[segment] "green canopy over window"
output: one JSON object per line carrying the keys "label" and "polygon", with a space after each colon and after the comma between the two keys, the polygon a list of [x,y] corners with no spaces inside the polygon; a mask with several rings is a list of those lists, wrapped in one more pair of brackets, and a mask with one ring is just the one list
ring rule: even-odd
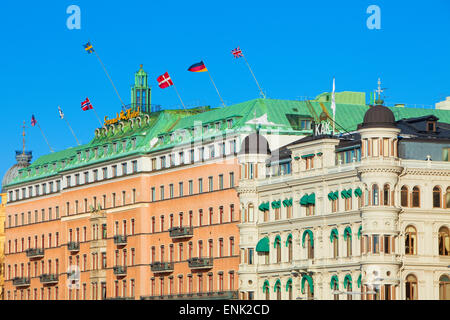
{"label": "green canopy over window", "polygon": [[287,237],[286,242],[286,246],[287,248],[289,244],[289,240],[293,241],[292,240],[292,234],[289,234]]}
{"label": "green canopy over window", "polygon": [[261,203],[258,208],[259,208],[260,211],[269,211],[269,202],[264,202],[266,203]]}
{"label": "green canopy over window", "polygon": [[301,283],[301,291],[304,295],[305,292],[304,287],[305,281],[308,281],[309,286],[310,290],[311,293],[314,294],[313,280],[309,275],[305,274],[306,275],[303,275]]}
{"label": "green canopy over window", "polygon": [[274,292],[277,292],[278,287],[279,288],[281,292],[281,283],[280,279],[277,279],[274,285]]}
{"label": "green canopy over window", "polygon": [[288,199],[283,200],[283,202],[282,202],[284,207],[291,207],[293,204],[293,199],[292,198]]}
{"label": "green canopy over window", "polygon": [[341,197],[342,199],[346,199],[349,198],[349,197],[346,190],[342,190],[341,193]]}
{"label": "green canopy over window", "polygon": [[336,228],[334,228],[331,231],[330,236],[330,240],[332,243],[334,238],[338,239],[338,232]]}
{"label": "green canopy over window", "polygon": [[304,158],[302,159],[312,157],[316,155],[313,153],[311,154],[302,155],[301,158]]}
{"label": "green canopy over window", "polygon": [[292,280],[290,277],[286,283],[286,291],[289,291],[289,287],[292,286]]}
{"label": "green canopy over window", "polygon": [[352,278],[350,274],[347,274],[344,278],[344,288],[347,289],[347,286],[351,291],[352,289]]}
{"label": "green canopy over window", "polygon": [[273,201],[271,205],[272,205],[272,209],[277,209],[281,207],[281,200],[279,201]]}
{"label": "green canopy over window", "polygon": [[328,194],[328,198],[330,201],[335,200],[334,193],[335,192],[331,192],[329,193]]}
{"label": "green canopy over window", "polygon": [[262,288],[263,289],[263,293],[265,293],[268,289],[269,291],[269,287],[270,285],[268,280],[265,280]]}
{"label": "green canopy over window", "polygon": [[336,285],[336,290],[339,290],[339,280],[337,276],[338,275],[333,275],[331,278],[330,284],[330,288],[333,289],[334,289],[335,283]]}
{"label": "green canopy over window", "polygon": [[319,156],[324,155],[322,154],[324,153],[320,152],[316,154]]}
{"label": "green canopy over window", "polygon": [[260,239],[258,243],[257,242],[256,251],[259,252],[269,252],[269,238],[267,237],[263,237],[265,238]]}
{"label": "green canopy over window", "polygon": [[350,226],[347,226],[344,230],[344,240],[347,240],[347,237],[350,237],[351,240],[352,236],[352,231]]}
{"label": "green canopy over window", "polygon": [[280,235],[277,235],[274,240],[274,248],[278,247],[276,246],[279,245],[281,246],[281,239]]}
{"label": "green canopy over window", "polygon": [[347,190],[347,194],[350,199],[352,196],[352,189],[351,188]]}
{"label": "green canopy over window", "polygon": [[361,187],[360,189],[358,186],[358,188],[354,190],[354,193],[356,197],[361,197],[362,193]]}
{"label": "green canopy over window", "polygon": [[362,225],[361,225],[358,230],[358,239],[360,239],[362,232]]}
{"label": "green canopy over window", "polygon": [[360,274],[357,280],[358,289],[359,288],[361,287],[361,282],[362,278],[361,274]]}
{"label": "green canopy over window", "polygon": [[308,198],[308,204],[315,204],[315,193],[313,193],[309,195]]}
{"label": "green canopy over window", "polygon": [[300,205],[307,205],[308,203],[308,196],[306,193],[300,200]]}
{"label": "green canopy over window", "polygon": [[311,247],[314,247],[313,232],[309,229],[308,229],[304,231],[302,237],[302,246],[305,247],[305,242],[306,234],[309,234],[310,244],[311,242]]}

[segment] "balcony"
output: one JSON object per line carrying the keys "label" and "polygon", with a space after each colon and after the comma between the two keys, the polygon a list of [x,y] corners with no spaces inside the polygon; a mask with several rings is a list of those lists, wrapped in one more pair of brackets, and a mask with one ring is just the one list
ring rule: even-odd
{"label": "balcony", "polygon": [[213,291],[211,292],[190,293],[178,294],[167,295],[149,296],[141,296],[140,299],[143,300],[238,300],[238,291]]}
{"label": "balcony", "polygon": [[193,258],[188,260],[189,267],[194,270],[209,269],[213,267],[213,258]]}
{"label": "balcony", "polygon": [[174,268],[174,264],[171,262],[155,262],[151,264],[151,271],[153,271],[155,273],[166,273],[173,272]]}
{"label": "balcony", "polygon": [[171,229],[170,230],[170,237],[174,239],[178,239],[189,238],[193,236],[193,227],[175,227]]}
{"label": "balcony", "polygon": [[102,300],[135,300],[135,298],[134,297],[130,297],[116,296],[118,297],[113,297],[105,298]]}
{"label": "balcony", "polygon": [[113,269],[114,275],[119,276],[126,276],[127,272],[127,267],[125,266],[114,266]]}
{"label": "balcony", "polygon": [[115,235],[114,238],[114,244],[118,245],[119,246],[125,246],[127,243],[127,236],[125,235]]}
{"label": "balcony", "polygon": [[72,253],[78,252],[80,247],[80,243],[78,242],[68,242],[67,247],[68,245],[68,250]]}
{"label": "balcony", "polygon": [[43,274],[41,275],[40,276],[40,282],[43,284],[57,284],[59,279],[57,274]]}
{"label": "balcony", "polygon": [[30,278],[20,277],[17,277],[13,278],[13,285],[19,287],[29,286],[30,284]]}
{"label": "balcony", "polygon": [[44,256],[44,249],[40,248],[31,248],[26,250],[26,256],[32,259],[36,259],[43,258]]}

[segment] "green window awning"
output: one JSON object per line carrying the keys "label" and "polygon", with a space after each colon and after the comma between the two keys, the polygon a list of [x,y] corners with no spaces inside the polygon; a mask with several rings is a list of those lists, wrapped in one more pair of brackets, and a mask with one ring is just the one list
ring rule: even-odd
{"label": "green window awning", "polygon": [[277,209],[281,207],[281,200],[277,201],[274,201],[271,203],[272,209]]}
{"label": "green window awning", "polygon": [[307,205],[308,203],[308,196],[306,193],[300,200],[300,205]]}
{"label": "green window awning", "polygon": [[362,225],[361,225],[358,230],[358,239],[360,239],[362,232]]}
{"label": "green window awning", "polygon": [[281,283],[280,279],[277,279],[274,285],[274,292],[278,292],[277,291],[278,288],[281,292]]}
{"label": "green window awning", "polygon": [[305,240],[307,233],[309,236],[309,237],[312,249],[314,247],[313,232],[309,229],[308,229],[304,231],[302,237],[302,246],[305,247]]}
{"label": "green window awning", "polygon": [[362,278],[361,274],[360,274],[357,280],[358,289],[359,288],[361,287],[361,282]]}
{"label": "green window awning", "polygon": [[309,195],[308,198],[308,204],[315,204],[315,193],[313,193]]}
{"label": "green window awning", "polygon": [[324,153],[320,152],[316,154],[319,156],[324,155],[322,154]]}
{"label": "green window awning", "polygon": [[301,156],[302,159],[312,157],[316,155],[313,153],[312,154],[308,154],[304,155]]}
{"label": "green window awning", "polygon": [[289,240],[293,241],[292,240],[292,234],[289,234],[287,237],[286,242],[286,246],[287,248],[289,244]]}
{"label": "green window awning", "polygon": [[309,281],[308,282],[310,290],[311,293],[314,294],[313,280],[310,275],[304,274],[306,275],[303,275],[301,283],[301,291],[304,295],[305,291],[305,289],[304,287],[305,281]]}
{"label": "green window awning", "polygon": [[292,280],[290,277],[286,283],[286,291],[289,291],[289,287],[292,286]]}
{"label": "green window awning", "polygon": [[347,240],[348,235],[349,236],[351,240],[352,236],[352,231],[350,226],[347,226],[344,230],[344,240]]}
{"label": "green window awning", "polygon": [[347,286],[351,291],[352,289],[352,278],[350,274],[347,274],[344,278],[344,288],[347,289]]}
{"label": "green window awning", "polygon": [[341,198],[343,199],[347,199],[348,197],[347,191],[346,190],[342,190],[341,193]]}
{"label": "green window awning", "polygon": [[334,238],[338,239],[338,232],[336,228],[334,228],[331,231],[330,236],[330,240],[332,243]]}
{"label": "green window awning", "polygon": [[269,238],[267,237],[263,237],[265,238],[260,239],[258,243],[257,244],[256,248],[256,252],[269,252]]}
{"label": "green window awning", "polygon": [[293,204],[293,198],[288,199],[283,200],[283,202],[282,202],[284,207],[291,207]]}
{"label": "green window awning", "polygon": [[270,285],[268,280],[265,280],[262,288],[263,289],[263,293],[264,293],[268,290],[269,290]]}
{"label": "green window awning", "polygon": [[330,288],[333,289],[334,289],[335,283],[336,285],[336,290],[339,290],[339,280],[337,276],[338,275],[333,275],[331,278],[330,284]]}
{"label": "green window awning", "polygon": [[281,239],[280,235],[276,235],[275,239],[274,240],[274,248],[278,247],[277,246],[277,245],[281,246]]}
{"label": "green window awning", "polygon": [[352,198],[352,189],[351,188],[347,190],[347,194],[349,198]]}
{"label": "green window awning", "polygon": [[264,202],[266,203],[261,203],[258,208],[261,211],[269,211],[270,207],[269,209],[269,202]]}
{"label": "green window awning", "polygon": [[361,197],[362,193],[361,187],[360,189],[358,186],[358,188],[354,190],[354,193],[356,197]]}
{"label": "green window awning", "polygon": [[328,199],[330,200],[334,200],[334,194],[335,193],[331,192],[329,193],[328,194]]}

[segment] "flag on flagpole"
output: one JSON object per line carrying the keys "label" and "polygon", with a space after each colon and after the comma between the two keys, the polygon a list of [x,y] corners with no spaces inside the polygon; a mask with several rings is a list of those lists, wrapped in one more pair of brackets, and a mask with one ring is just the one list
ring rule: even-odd
{"label": "flag on flagpole", "polygon": [[89,43],[91,42],[87,42],[84,46],[86,52],[89,54],[93,52],[94,52],[93,46]]}
{"label": "flag on flagpole", "polygon": [[159,76],[157,79],[159,87],[163,89],[169,87],[173,85],[173,82],[170,77],[167,71],[165,74]]}
{"label": "flag on flagpole", "polygon": [[331,108],[333,112],[333,117],[334,117],[336,109],[335,98],[335,78],[333,78],[333,82],[332,97]]}
{"label": "flag on flagpole", "polygon": [[238,47],[234,49],[230,52],[233,54],[234,58],[236,58],[243,57],[242,50]]}
{"label": "flag on flagpole", "polygon": [[58,106],[58,110],[60,118],[60,119],[64,119],[64,114],[61,108],[59,107],[61,106]]}
{"label": "flag on flagpole", "polygon": [[32,115],[31,121],[31,125],[34,126],[36,125],[37,121],[34,115]]}
{"label": "flag on flagpole", "polygon": [[93,107],[89,100],[89,98],[85,98],[87,99],[82,102],[81,103],[81,107],[83,111],[87,111],[88,110],[93,109]]}
{"label": "flag on flagpole", "polygon": [[188,71],[193,72],[205,72],[208,70],[202,60],[201,62],[191,65],[188,69]]}

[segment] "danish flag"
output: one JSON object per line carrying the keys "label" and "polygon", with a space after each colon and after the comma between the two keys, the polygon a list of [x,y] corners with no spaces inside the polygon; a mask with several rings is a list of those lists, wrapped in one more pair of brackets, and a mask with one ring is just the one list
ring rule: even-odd
{"label": "danish flag", "polygon": [[232,55],[233,53],[234,58],[238,58],[243,56],[242,51],[239,47],[236,48],[231,51]]}
{"label": "danish flag", "polygon": [[163,89],[169,87],[173,85],[173,82],[170,77],[167,71],[166,73],[158,77],[157,79],[159,87]]}

